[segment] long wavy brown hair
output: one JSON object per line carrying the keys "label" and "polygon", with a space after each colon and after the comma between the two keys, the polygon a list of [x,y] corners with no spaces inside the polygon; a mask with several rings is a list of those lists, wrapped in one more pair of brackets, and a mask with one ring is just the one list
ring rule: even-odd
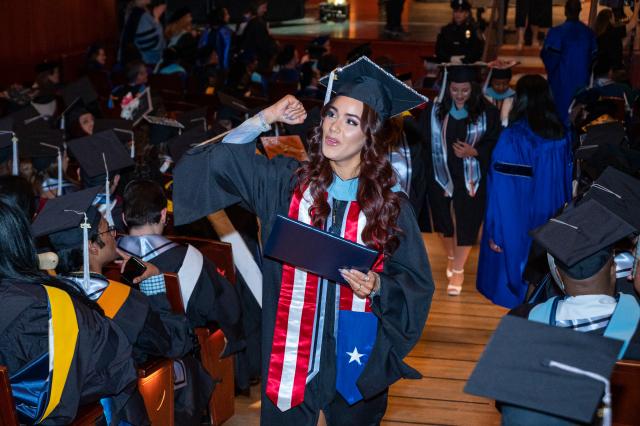
{"label": "long wavy brown hair", "polygon": [[[396,177],[387,156],[393,137],[397,135],[387,119],[384,123],[375,111],[364,103],[361,119],[361,128],[366,137],[366,141],[361,153],[357,201],[368,222],[362,232],[362,240],[367,245],[390,255],[398,247],[400,230],[397,221],[400,211],[400,198],[392,189],[396,182]],[[309,186],[313,201],[309,212],[314,226],[324,228],[331,209],[326,197],[327,190],[333,180],[334,173],[329,160],[322,154],[322,122],[332,101],[322,109],[320,125],[313,129],[309,142],[309,161],[304,163],[296,172],[298,179],[297,191],[301,193]]]}

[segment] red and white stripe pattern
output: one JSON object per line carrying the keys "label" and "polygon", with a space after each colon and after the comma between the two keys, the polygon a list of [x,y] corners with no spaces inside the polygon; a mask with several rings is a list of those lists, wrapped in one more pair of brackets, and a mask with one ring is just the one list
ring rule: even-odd
{"label": "red and white stripe pattern", "polygon": [[[266,395],[282,412],[303,403],[311,351],[318,286],[320,281],[319,277],[286,264],[283,267],[281,287],[276,316],[266,390]],[[363,244],[361,234],[366,224],[366,217],[356,202],[350,202],[345,223],[341,233],[344,238]],[[289,211],[289,217],[311,225],[309,210],[313,202],[308,187],[301,196],[298,190],[293,195]],[[348,286],[339,286],[340,310],[350,310],[362,312],[370,312],[370,300],[358,298]]]}

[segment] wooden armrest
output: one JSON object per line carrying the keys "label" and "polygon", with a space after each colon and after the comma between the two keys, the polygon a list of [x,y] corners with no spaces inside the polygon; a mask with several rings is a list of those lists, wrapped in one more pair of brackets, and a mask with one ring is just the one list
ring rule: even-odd
{"label": "wooden armrest", "polygon": [[169,359],[163,358],[154,358],[156,359],[151,359],[146,362],[137,368],[138,377],[143,378],[147,377],[159,370],[166,367],[167,363],[172,363],[173,361]]}
{"label": "wooden armrest", "polygon": [[72,421],[71,426],[92,426],[96,424],[102,417],[103,413],[103,409],[102,405],[98,402],[91,404],[87,404],[80,407],[73,422]]}

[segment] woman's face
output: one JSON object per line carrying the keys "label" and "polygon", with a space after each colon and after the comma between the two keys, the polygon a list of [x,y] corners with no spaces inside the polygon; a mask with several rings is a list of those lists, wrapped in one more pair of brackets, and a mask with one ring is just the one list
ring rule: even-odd
{"label": "woman's face", "polygon": [[79,124],[81,128],[87,135],[91,135],[93,134],[94,126],[94,118],[92,114],[90,113],[85,113],[80,116],[78,120]]}
{"label": "woman's face", "polygon": [[230,21],[230,15],[227,9],[225,8],[224,7],[223,16],[223,20],[226,24],[227,23]]}
{"label": "woman's face", "polygon": [[451,82],[449,90],[452,99],[458,109],[462,108],[469,99],[471,95],[472,88],[470,82],[459,83],[455,82]]}
{"label": "woman's face", "polygon": [[341,166],[356,167],[360,164],[360,154],[366,142],[366,137],[361,128],[361,119],[363,112],[363,102],[344,96],[339,96],[334,99],[331,106],[327,110],[322,122],[322,154],[331,161],[332,165],[337,164]]}
{"label": "woman's face", "polygon": [[99,49],[97,54],[96,57],[96,62],[102,65],[106,65],[106,60],[107,58],[106,53],[104,49]]}

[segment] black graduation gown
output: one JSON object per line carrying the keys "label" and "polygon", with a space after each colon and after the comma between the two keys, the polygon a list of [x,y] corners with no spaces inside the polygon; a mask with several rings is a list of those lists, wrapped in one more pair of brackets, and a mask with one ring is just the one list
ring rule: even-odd
{"label": "black graduation gown", "polygon": [[444,190],[435,180],[432,161],[431,142],[431,107],[424,110],[419,119],[421,129],[428,142],[426,145],[428,166],[428,181],[427,188],[430,208],[435,231],[450,237],[454,235],[454,222],[451,216],[450,204],[452,201],[456,217],[455,228],[458,245],[463,246],[474,245],[477,241],[479,229],[484,219],[486,179],[493,149],[498,139],[501,129],[501,125],[498,110],[487,102],[486,111],[487,125],[485,135],[476,143],[475,147],[479,154],[477,158],[480,164],[481,178],[478,190],[474,197],[470,197],[465,186],[464,171],[464,162],[454,154],[453,145],[458,140],[465,140],[467,136],[467,120],[458,120],[449,116],[447,131],[447,164],[454,186],[453,196],[449,198],[444,195]]}
{"label": "black graduation gown", "polygon": [[412,116],[404,119],[404,132],[410,151],[412,172],[411,177],[411,186],[409,198],[417,217],[420,230],[423,232],[430,232],[431,228],[427,192],[427,185],[429,176],[429,160],[430,148],[426,146],[427,141],[422,134],[419,124]]}
{"label": "black graduation gown", "polygon": [[[205,326],[212,322],[217,323],[223,331],[228,341],[228,345],[225,349],[225,356],[234,353],[242,349],[245,345],[242,327],[242,312],[238,295],[234,286],[216,271],[216,266],[208,259],[204,257],[202,269],[186,308],[186,315],[192,328]],[[169,250],[150,260],[162,272],[177,273],[181,268],[187,252],[187,246],[180,245]]]}
{"label": "black graduation gown", "polygon": [[[293,176],[299,163],[289,158],[277,157],[270,161],[263,156],[255,154],[255,143],[236,145],[220,143],[191,151],[183,157],[174,172],[174,211],[177,224],[189,223],[209,213],[237,203],[243,203],[258,216],[261,222],[262,240],[267,242],[277,213],[287,216],[295,182]],[[434,286],[423,241],[410,203],[403,197],[397,225],[403,230],[399,247],[393,255],[385,261],[381,279],[381,294],[373,299],[372,310],[379,320],[376,342],[368,362],[357,383],[365,400],[384,392],[390,385],[401,378],[419,378],[421,374],[402,361],[421,336],[430,304]],[[281,413],[265,395],[265,391],[282,275],[282,264],[263,257],[262,344],[262,422],[268,424],[268,418],[295,424],[306,413],[318,411],[335,398],[336,363],[335,340],[333,335],[334,309],[326,309],[320,372],[306,386],[304,404]],[[329,286],[327,294],[327,306],[334,306],[335,286]]]}
{"label": "black graduation gown", "polygon": [[[79,406],[97,401],[105,396],[132,392],[137,377],[131,354],[132,347],[123,331],[111,321],[85,305],[72,299],[78,324],[78,337],[72,361],[59,405],[52,412],[42,424],[69,424],[75,416]],[[48,299],[44,287],[31,283],[12,280],[1,280],[0,285],[0,297],[3,307],[0,311],[0,364],[7,366],[10,376],[49,350],[48,329],[49,314]]]}
{"label": "black graduation gown", "polygon": [[439,62],[445,63],[450,62],[452,56],[463,56],[462,63],[473,63],[480,60],[482,56],[484,48],[484,42],[479,38],[476,25],[470,18],[469,20],[461,25],[458,25],[452,22],[441,28],[440,32],[437,37],[435,50]]}

